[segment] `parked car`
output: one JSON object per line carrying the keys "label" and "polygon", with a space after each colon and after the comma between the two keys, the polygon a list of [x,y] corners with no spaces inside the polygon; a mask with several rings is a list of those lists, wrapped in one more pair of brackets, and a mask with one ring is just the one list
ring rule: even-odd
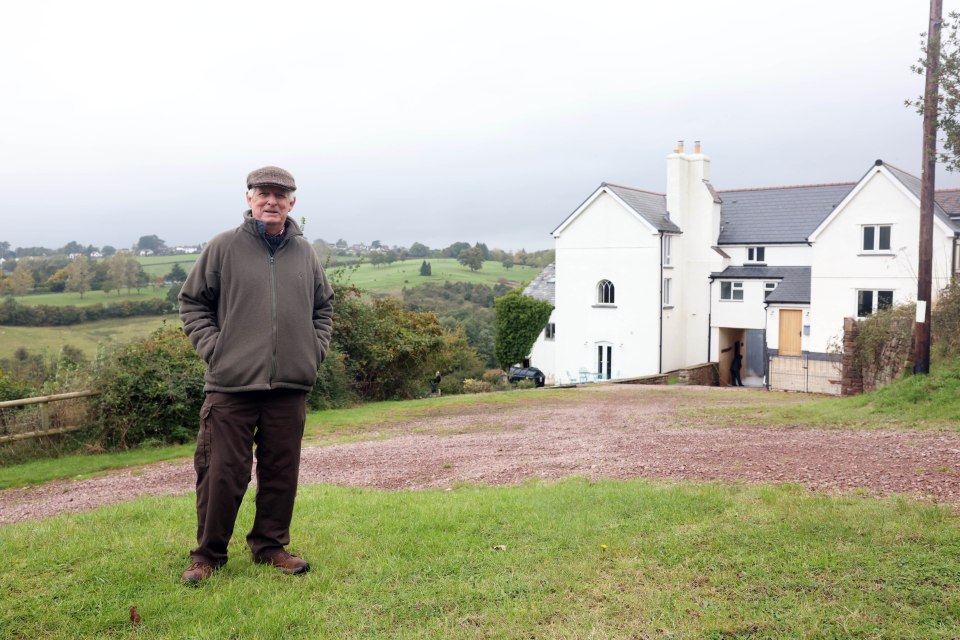
{"label": "parked car", "polygon": [[536,387],[543,387],[545,382],[545,376],[541,370],[533,367],[510,367],[508,374],[508,379],[511,383],[523,380],[534,380]]}

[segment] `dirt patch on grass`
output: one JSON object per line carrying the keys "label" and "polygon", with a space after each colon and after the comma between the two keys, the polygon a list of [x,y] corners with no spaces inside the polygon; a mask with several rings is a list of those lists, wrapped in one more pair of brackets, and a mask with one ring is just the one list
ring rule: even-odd
{"label": "dirt patch on grass", "polygon": [[[579,388],[574,397],[553,403],[550,391],[536,391],[537,402],[498,406],[495,411],[469,410],[384,424],[379,431],[394,437],[303,449],[300,482],[394,489],[445,488],[459,483],[512,484],[535,478],[557,479],[573,475],[612,479],[644,477],[676,480],[797,483],[810,489],[885,495],[902,494],[960,506],[960,433],[830,430],[730,425],[729,416],[711,418],[707,407],[740,403],[754,405],[804,401],[804,397],[718,388],[658,388],[610,385]],[[0,492],[0,524],[88,509],[141,496],[179,494],[193,490],[194,476],[191,462],[156,464],[83,480],[55,482]]]}

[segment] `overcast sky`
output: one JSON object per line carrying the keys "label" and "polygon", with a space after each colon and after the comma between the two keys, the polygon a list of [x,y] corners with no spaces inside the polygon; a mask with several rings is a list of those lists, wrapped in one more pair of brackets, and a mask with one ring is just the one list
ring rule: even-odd
{"label": "overcast sky", "polygon": [[[72,240],[93,245],[131,246],[143,235],[157,234],[170,245],[196,243],[240,222],[247,172],[270,163],[291,170],[300,186],[294,215],[307,217],[306,235],[316,239],[446,246],[455,241],[486,241],[489,247],[539,249],[552,247],[550,232],[604,180],[660,192],[665,188],[665,158],[679,139],[702,141],[718,189],[858,180],[878,157],[919,176],[921,119],[902,102],[923,92],[923,79],[908,68],[920,55],[920,33],[926,30],[929,5],[925,0],[688,1],[474,2],[218,2],[173,0],[160,3],[36,0],[5,5],[0,53],[5,83],[0,110],[0,183],[4,194],[2,239],[15,246],[59,247]],[[940,173],[937,187],[960,187],[960,176]],[[946,0],[944,14],[960,3]]]}

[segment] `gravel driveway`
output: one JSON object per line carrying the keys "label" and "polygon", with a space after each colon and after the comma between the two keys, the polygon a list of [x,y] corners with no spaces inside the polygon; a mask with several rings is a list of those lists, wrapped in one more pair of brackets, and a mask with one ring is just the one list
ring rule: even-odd
{"label": "gravel driveway", "polygon": [[[874,494],[904,494],[960,506],[960,433],[936,432],[862,431],[738,425],[728,415],[702,418],[698,407],[804,401],[802,397],[724,388],[659,388],[619,385],[597,385],[580,388],[559,398],[550,391],[530,392],[532,401],[495,409],[478,405],[463,409],[445,409],[443,416],[381,424],[375,439],[321,447],[307,447],[302,451],[301,483],[327,483],[392,490],[449,487],[456,483],[509,484],[532,478],[560,478],[573,475],[610,479],[645,478],[706,481],[797,483],[810,489],[837,491],[861,490]],[[191,462],[175,462],[123,470],[84,480],[55,482],[0,492],[0,524],[88,509],[141,496],[183,494],[193,490],[194,476]]]}

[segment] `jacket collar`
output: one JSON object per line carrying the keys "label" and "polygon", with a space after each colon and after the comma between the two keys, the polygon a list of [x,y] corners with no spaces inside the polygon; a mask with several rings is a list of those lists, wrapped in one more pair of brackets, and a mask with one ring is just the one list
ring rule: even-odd
{"label": "jacket collar", "polygon": [[[259,232],[257,228],[256,221],[252,215],[252,211],[248,209],[243,213],[243,227],[245,231],[259,237]],[[285,233],[288,237],[303,236],[302,231],[296,222],[292,217],[288,217],[285,222]]]}

